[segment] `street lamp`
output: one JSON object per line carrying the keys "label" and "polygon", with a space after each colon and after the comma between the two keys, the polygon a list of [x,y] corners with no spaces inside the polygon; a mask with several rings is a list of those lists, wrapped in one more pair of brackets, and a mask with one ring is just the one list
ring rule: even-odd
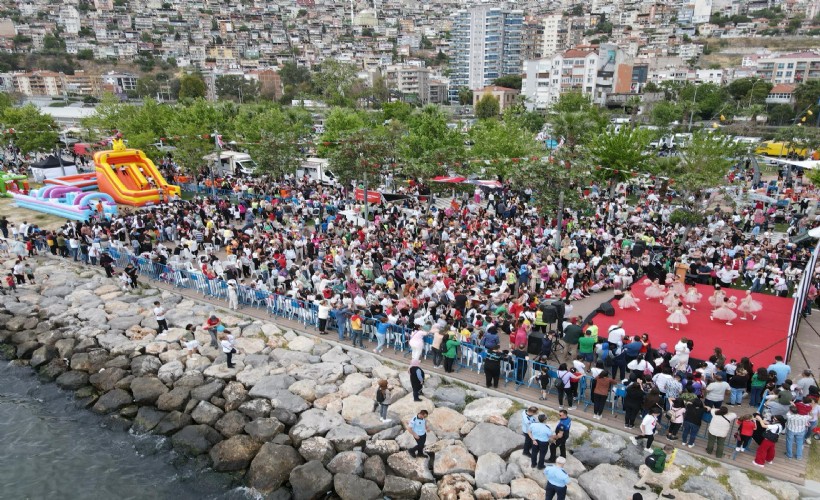
{"label": "street lamp", "polygon": [[752,86],[749,92],[749,97],[750,95],[749,102],[749,107],[751,107],[752,103],[753,95],[753,91],[756,85],[760,83],[767,83],[766,81],[762,79],[758,79]]}
{"label": "street lamp", "polygon": [[688,126],[688,132],[691,132],[694,110],[694,106],[696,105],[696,101],[697,93],[699,89],[699,86],[695,85],[695,92],[693,98],[692,104],[692,108],[690,111],[690,116]]}

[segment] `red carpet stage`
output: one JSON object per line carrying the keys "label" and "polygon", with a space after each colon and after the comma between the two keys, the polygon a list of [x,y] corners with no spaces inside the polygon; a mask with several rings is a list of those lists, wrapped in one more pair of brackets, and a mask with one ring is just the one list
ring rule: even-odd
{"label": "red carpet stage", "polygon": [[[740,320],[742,313],[734,308],[738,316],[730,327],[723,321],[709,319],[711,304],[707,301],[714,291],[712,286],[698,285],[698,290],[702,295],[701,301],[687,317],[688,324],[680,326],[680,332],[670,329],[666,319],[669,315],[665,306],[659,303],[657,299],[650,301],[644,294],[645,286],[642,281],[632,286],[633,297],[640,299],[640,311],[618,309],[617,300],[611,301],[616,313],[612,318],[599,313],[594,319],[600,330],[599,336],[605,339],[608,327],[623,319],[625,332],[630,336],[649,333],[653,348],[665,342],[671,352],[679,339],[684,336],[694,341],[694,349],[690,357],[706,360],[712,353],[713,347],[721,347],[727,359],[750,356],[755,367],[768,366],[776,355],[784,355],[787,346],[786,341],[794,299],[756,293],[753,298],[764,306],[757,314],[757,319]],[[727,289],[727,295],[737,297],[737,305],[745,294],[745,290]]]}

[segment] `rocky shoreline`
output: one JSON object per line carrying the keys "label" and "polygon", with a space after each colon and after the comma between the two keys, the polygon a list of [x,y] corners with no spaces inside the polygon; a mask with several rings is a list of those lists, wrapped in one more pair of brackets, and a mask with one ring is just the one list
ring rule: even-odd
{"label": "rocky shoreline", "polygon": [[[241,354],[234,357],[235,367],[228,370],[222,353],[209,347],[209,334],[197,331],[202,353],[189,358],[181,343],[186,323],[201,324],[214,306],[148,287],[126,293],[97,269],[81,268],[54,259],[38,259],[37,283],[0,297],[0,352],[15,363],[30,365],[44,381],[55,381],[62,389],[74,392],[78,406],[104,416],[111,425],[134,432],[168,436],[175,450],[219,471],[231,474],[265,498],[307,500],[327,497],[356,500],[384,498],[432,500],[514,498],[542,500],[546,478],[523,457],[518,402],[433,375],[428,377],[423,402],[413,402],[406,367],[384,362],[371,354],[283,330],[274,324],[217,311],[224,324],[234,333]],[[602,500],[630,498],[644,455],[617,433],[575,420],[573,424],[566,470],[575,480],[569,485],[568,498]],[[764,478],[678,452],[675,497],[681,499],[797,499],[800,493],[793,485]],[[422,409],[429,410],[428,458],[413,458],[405,451],[416,443],[402,425]],[[392,391],[387,423],[373,411],[376,380],[388,379]],[[169,332],[157,338],[152,301],[159,300],[168,308]],[[658,498],[650,490],[643,498]],[[548,412],[554,428],[556,415]]]}

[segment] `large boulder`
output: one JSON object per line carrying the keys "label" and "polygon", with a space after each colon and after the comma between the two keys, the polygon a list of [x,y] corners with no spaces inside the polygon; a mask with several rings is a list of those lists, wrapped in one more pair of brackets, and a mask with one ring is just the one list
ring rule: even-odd
{"label": "large boulder", "polygon": [[138,412],[134,420],[132,428],[136,433],[146,433],[154,429],[165,416],[166,416],[167,412],[157,410],[149,406],[144,406],[139,408]]}
{"label": "large boulder", "polygon": [[157,378],[152,377],[138,377],[132,380],[130,387],[134,397],[134,401],[138,404],[143,405],[153,405],[162,394],[169,392],[168,388]]}
{"label": "large boulder", "polygon": [[364,452],[368,455],[377,455],[381,457],[385,457],[400,452],[400,445],[395,440],[370,440],[365,443]]}
{"label": "large boulder", "polygon": [[384,486],[384,483],[386,475],[386,468],[383,460],[378,454],[367,458],[364,463],[363,470],[363,477],[373,481],[381,487]]}
{"label": "large boulder", "polygon": [[285,428],[285,426],[275,418],[262,417],[245,424],[244,428],[244,432],[261,442],[269,441],[282,432]]}
{"label": "large boulder", "polygon": [[466,399],[466,391],[460,387],[452,386],[445,387],[438,387],[433,393],[432,398],[440,402],[446,403],[450,406],[458,408],[464,407]]}
{"label": "large boulder", "polygon": [[184,364],[178,360],[173,360],[161,366],[158,371],[157,376],[163,383],[170,385],[180,379],[184,374]]}
{"label": "large boulder", "polygon": [[324,467],[320,461],[311,461],[293,469],[290,474],[289,481],[293,490],[293,496],[294,500],[317,500],[323,497],[333,489],[333,476]]}
{"label": "large boulder", "polygon": [[359,373],[354,373],[347,376],[344,381],[339,387],[339,392],[344,396],[355,395],[372,386],[375,381],[371,378]]}
{"label": "large boulder", "polygon": [[374,408],[375,400],[373,399],[358,395],[352,395],[345,398],[342,402],[342,410],[341,415],[347,422],[351,422],[357,418],[363,415],[374,412]]}
{"label": "large boulder", "polygon": [[[451,499],[462,498],[475,498],[474,491],[474,481],[472,477],[467,474],[459,473],[446,475],[439,481],[438,486],[435,492],[437,498]],[[422,489],[422,495],[426,493],[425,486]],[[433,492],[431,491],[427,494],[432,496]]]}
{"label": "large boulder", "polygon": [[191,394],[191,399],[195,400],[208,401],[215,396],[221,394],[225,387],[225,382],[219,379],[215,379],[208,383],[192,389]]}
{"label": "large boulder", "polygon": [[334,383],[344,375],[342,366],[334,363],[323,363],[309,364],[298,366],[289,370],[289,373],[298,380],[311,380],[323,383]]}
{"label": "large boulder", "polygon": [[461,473],[473,474],[476,467],[476,460],[462,444],[457,442],[457,444],[450,445],[442,449],[435,454],[433,468],[433,472],[435,476],[440,477],[450,474]]}
{"label": "large boulder", "polygon": [[507,466],[506,462],[498,455],[494,453],[486,453],[477,457],[474,473],[477,488],[484,488],[488,485],[495,483],[504,483],[504,478]]}
{"label": "large boulder", "polygon": [[213,462],[213,469],[219,472],[236,471],[247,468],[262,445],[250,436],[244,435],[237,435],[218,443],[210,450],[210,457]]}
{"label": "large boulder", "polygon": [[460,413],[447,407],[436,407],[429,415],[427,419],[429,425],[439,438],[444,439],[448,438],[453,439],[460,439],[460,430],[464,424],[469,420]]}
{"label": "large boulder", "polygon": [[61,388],[65,390],[76,390],[88,384],[89,376],[86,372],[70,370],[60,375],[56,380],[56,384]]}
{"label": "large boulder", "polygon": [[573,456],[587,466],[592,467],[596,467],[602,464],[608,464],[613,465],[617,463],[621,458],[619,454],[603,448],[593,447],[591,443],[585,443],[571,450]]}
{"label": "large boulder", "polygon": [[287,482],[293,469],[303,463],[303,459],[295,449],[289,446],[270,443],[264,443],[251,463],[246,479],[248,485],[264,495],[272,492],[278,489]]}
{"label": "large boulder", "polygon": [[231,437],[242,433],[246,424],[250,421],[246,416],[236,410],[226,412],[214,425],[215,429],[221,433],[226,437]]}
{"label": "large boulder", "polygon": [[414,417],[423,409],[428,411],[428,413],[432,413],[435,407],[432,401],[426,398],[417,402],[413,400],[412,394],[409,394],[390,404],[389,411],[398,416],[404,423],[410,420]]}
{"label": "large boulder", "polygon": [[271,398],[278,393],[278,391],[286,389],[294,383],[295,379],[287,375],[269,375],[263,377],[257,381],[249,392],[249,396],[253,398]]}
{"label": "large boulder", "polygon": [[138,377],[146,375],[156,375],[163,364],[156,356],[148,355],[141,355],[132,359],[131,364],[131,370],[134,376]]}
{"label": "large boulder", "polygon": [[623,450],[626,446],[626,441],[621,436],[611,433],[598,430],[592,430],[589,434],[589,442],[593,444],[595,447],[617,453]]}
{"label": "large boulder", "polygon": [[89,351],[77,353],[72,356],[70,362],[70,367],[74,370],[86,371],[91,374],[95,374],[100,371],[111,358],[108,352],[103,349],[93,349]]}
{"label": "large boulder", "polygon": [[310,353],[313,349],[316,344],[313,339],[305,336],[297,336],[297,337],[289,341],[287,347],[289,350],[306,353]]}
{"label": "large boulder", "polygon": [[238,408],[239,411],[252,419],[263,418],[269,416],[272,408],[270,401],[266,399],[252,399],[254,400],[247,401],[241,404]]}
{"label": "large boulder", "polygon": [[608,500],[614,498],[629,498],[634,491],[633,485],[637,482],[639,476],[634,472],[614,465],[606,464],[600,464],[592,470],[581,475],[578,479],[580,485],[593,500]]}
{"label": "large boulder", "polygon": [[334,474],[350,474],[362,477],[364,469],[364,462],[367,457],[364,453],[357,451],[343,451],[332,458],[327,465],[327,469]]}
{"label": "large boulder", "polygon": [[181,411],[185,406],[189,399],[190,393],[191,392],[190,388],[182,386],[172,388],[174,389],[159,396],[156,403],[158,409],[166,411]]}
{"label": "large boulder", "polygon": [[395,426],[398,422],[392,419],[391,419],[386,422],[382,420],[377,413],[367,413],[353,420],[351,424],[364,430],[367,434],[372,436]]}
{"label": "large boulder", "polygon": [[114,386],[129,373],[121,368],[105,368],[104,370],[93,373],[88,377],[88,382],[102,392],[107,392],[114,388]]}
{"label": "large boulder", "polygon": [[152,431],[156,434],[168,436],[193,423],[193,421],[190,415],[175,410],[168,413]]}
{"label": "large boulder", "polygon": [[769,500],[777,500],[776,496],[760,486],[753,484],[750,479],[743,471],[737,470],[729,471],[728,479],[728,483],[736,497],[742,499]]}
{"label": "large boulder", "polygon": [[[541,500],[544,496],[544,489],[540,487],[538,483],[531,479],[527,478],[519,478],[512,480],[511,485],[511,497],[529,500]],[[612,498],[622,498],[613,496]]]}
{"label": "large boulder", "polygon": [[299,452],[306,461],[318,461],[326,464],[333,458],[335,451],[332,444],[324,437],[315,436],[301,442],[299,449]]}
{"label": "large boulder", "polygon": [[362,445],[368,440],[369,436],[363,429],[346,424],[333,426],[327,433],[325,437],[332,443],[337,451],[346,451]]}
{"label": "large boulder", "polygon": [[383,491],[384,495],[392,499],[403,500],[413,500],[418,498],[423,483],[414,480],[392,475],[385,476]]}
{"label": "large boulder", "polygon": [[523,447],[523,436],[514,432],[508,428],[493,424],[487,423],[479,423],[464,439],[464,444],[474,456],[480,456],[486,453],[494,453],[504,458],[508,457],[513,450]]}
{"label": "large boulder", "polygon": [[380,488],[373,482],[350,474],[342,473],[335,475],[333,484],[335,493],[343,500],[375,500],[383,498]]}
{"label": "large boulder", "polygon": [[132,403],[133,399],[127,391],[120,389],[114,389],[99,397],[91,410],[99,414],[107,414],[119,410]]}
{"label": "large boulder", "polygon": [[201,455],[206,453],[216,444],[222,440],[222,435],[211,427],[207,425],[188,425],[176,433],[172,437],[172,443],[175,449],[184,454],[195,456]]}
{"label": "large boulder", "polygon": [[513,402],[509,399],[505,398],[491,397],[476,400],[467,405],[462,412],[465,417],[476,422],[485,422],[491,418],[504,417],[507,411],[513,406]]}
{"label": "large boulder", "polygon": [[733,495],[716,479],[699,475],[692,475],[680,488],[681,491],[688,493],[698,494],[704,497],[716,500],[733,500]]}
{"label": "large boulder", "polygon": [[200,401],[191,413],[193,420],[199,424],[212,426],[224,415],[224,411],[218,407],[206,401]]}
{"label": "large boulder", "polygon": [[43,345],[34,351],[31,356],[30,365],[33,368],[37,368],[47,363],[58,356],[58,350],[52,345]]}
{"label": "large boulder", "polygon": [[296,425],[291,428],[289,434],[295,445],[297,445],[303,440],[317,435],[322,436],[335,426],[340,426],[344,424],[342,417],[335,413],[317,409],[310,409],[301,414]]}
{"label": "large boulder", "polygon": [[428,459],[421,457],[413,458],[406,450],[389,456],[387,460],[387,464],[394,473],[402,477],[424,483],[436,481],[428,466]]}

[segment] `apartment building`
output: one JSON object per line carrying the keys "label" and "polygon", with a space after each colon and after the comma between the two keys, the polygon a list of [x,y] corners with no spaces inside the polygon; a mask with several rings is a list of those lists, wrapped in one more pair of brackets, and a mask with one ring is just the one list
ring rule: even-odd
{"label": "apartment building", "polygon": [[417,96],[421,104],[426,104],[430,102],[430,84],[429,80],[430,70],[427,68],[414,65],[404,64],[402,65],[391,65],[386,67],[385,74],[385,79],[389,88],[397,90],[403,94],[408,95],[413,94]]}
{"label": "apartment building", "polygon": [[499,103],[499,113],[503,114],[504,110],[514,105],[520,92],[519,90],[498,86],[488,86],[481,89],[475,90],[473,96],[473,102],[474,108],[478,103],[478,102],[486,96],[490,96],[496,99]]}
{"label": "apartment building", "polygon": [[493,80],[503,75],[520,73],[521,67],[523,12],[486,6],[479,6],[456,12],[453,16],[453,27],[451,49],[451,69],[450,102],[457,102],[459,88],[466,87],[475,91],[491,84]]}
{"label": "apartment building", "polygon": [[820,79],[820,53],[807,51],[802,52],[761,57],[757,59],[757,76],[774,84],[787,83],[785,84],[799,83],[810,80]]}
{"label": "apartment building", "polygon": [[563,36],[562,32],[565,30],[562,14],[552,14],[544,18],[543,46],[542,51],[542,58],[551,58],[563,48]]}

